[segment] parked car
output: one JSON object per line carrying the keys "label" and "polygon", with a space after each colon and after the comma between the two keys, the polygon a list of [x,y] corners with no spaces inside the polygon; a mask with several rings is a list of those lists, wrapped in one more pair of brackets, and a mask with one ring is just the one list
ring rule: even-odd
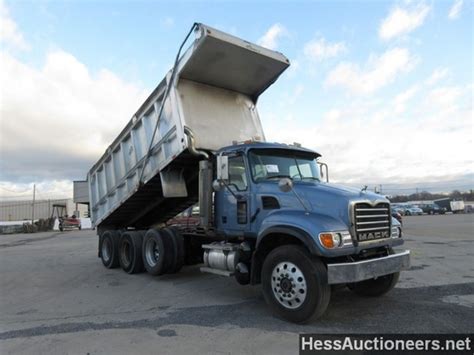
{"label": "parked car", "polygon": [[414,206],[410,205],[405,207],[405,215],[409,216],[416,215],[421,215],[423,214],[423,210],[421,208]]}
{"label": "parked car", "polygon": [[395,218],[402,226],[403,224],[402,219],[402,215],[394,209],[392,207],[391,212],[391,214],[393,218]]}
{"label": "parked car", "polygon": [[392,205],[392,210],[398,213],[402,216],[405,215],[405,208],[404,206],[396,205]]}
{"label": "parked car", "polygon": [[421,208],[423,212],[431,215],[438,214],[444,214],[446,213],[446,209],[442,207],[441,207],[435,203],[429,203],[427,204],[419,204],[417,207]]}

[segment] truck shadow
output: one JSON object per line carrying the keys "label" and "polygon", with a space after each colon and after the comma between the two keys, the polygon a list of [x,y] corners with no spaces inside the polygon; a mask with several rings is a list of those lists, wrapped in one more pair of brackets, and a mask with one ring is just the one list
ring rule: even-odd
{"label": "truck shadow", "polygon": [[473,329],[474,308],[460,304],[443,302],[443,298],[449,296],[474,295],[474,283],[457,284],[412,288],[396,288],[389,294],[380,298],[364,298],[356,296],[346,289],[334,293],[328,310],[322,318],[310,324],[300,325],[289,323],[273,317],[261,297],[257,296],[240,303],[227,305],[214,305],[173,309],[158,318],[156,314],[150,314],[149,318],[130,321],[110,321],[101,323],[89,322],[74,322],[48,326],[44,326],[8,331],[0,333],[0,340],[95,330],[118,329],[134,329],[147,328],[156,330],[164,326],[181,325],[203,326],[208,327],[232,326],[242,328],[256,328],[269,331],[284,331],[297,334],[302,333],[411,333],[415,332],[452,333]]}

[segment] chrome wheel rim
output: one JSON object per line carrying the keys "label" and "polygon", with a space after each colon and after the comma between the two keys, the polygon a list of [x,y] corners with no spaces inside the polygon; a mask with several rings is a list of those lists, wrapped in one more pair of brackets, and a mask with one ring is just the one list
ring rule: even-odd
{"label": "chrome wheel rim", "polygon": [[279,303],[286,308],[293,309],[300,307],[306,298],[307,292],[307,286],[305,278],[301,270],[294,264],[290,262],[282,262],[274,266],[271,277],[271,285],[274,296]]}
{"label": "chrome wheel rim", "polygon": [[152,239],[148,239],[145,245],[145,255],[148,265],[152,266],[153,267],[157,264],[160,257],[160,255],[157,243]]}

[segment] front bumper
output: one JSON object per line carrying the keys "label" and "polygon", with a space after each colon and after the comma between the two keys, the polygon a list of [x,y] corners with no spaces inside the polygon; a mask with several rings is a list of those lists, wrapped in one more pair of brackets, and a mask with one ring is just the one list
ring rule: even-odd
{"label": "front bumper", "polygon": [[398,272],[410,267],[410,250],[404,250],[406,251],[383,257],[372,259],[354,262],[332,264],[328,264],[328,284],[352,283],[374,278]]}

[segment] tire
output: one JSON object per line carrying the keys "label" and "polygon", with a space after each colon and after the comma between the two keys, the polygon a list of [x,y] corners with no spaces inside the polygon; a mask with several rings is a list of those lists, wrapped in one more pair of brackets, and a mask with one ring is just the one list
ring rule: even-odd
{"label": "tire", "polygon": [[373,279],[367,280],[352,284],[349,287],[353,292],[361,296],[372,297],[378,297],[383,295],[387,293],[394,288],[397,283],[399,279],[399,273],[395,273],[383,276]]}
{"label": "tire", "polygon": [[[294,245],[285,245],[275,249],[265,258],[262,269],[262,289],[264,298],[271,309],[275,314],[289,321],[296,323],[306,323],[319,317],[324,313],[328,306],[331,294],[331,288],[327,283],[327,272],[326,268],[320,259],[312,257],[303,247]],[[279,283],[278,276],[283,276],[280,281],[285,279],[285,286]],[[283,291],[289,291],[285,297]],[[285,273],[286,269],[290,273]]]}
{"label": "tire", "polygon": [[173,254],[173,259],[170,267],[167,273],[174,273],[179,272],[184,264],[185,255],[184,248],[184,240],[182,236],[179,231],[173,228],[165,228],[161,230],[161,233],[167,237],[170,242],[172,246]]}
{"label": "tire", "polygon": [[100,256],[103,264],[105,267],[110,269],[119,267],[118,247],[119,239],[119,233],[116,231],[110,230],[104,232],[100,238],[99,248],[100,252]]}
{"label": "tire", "polygon": [[[350,290],[357,294],[361,296],[372,297],[378,297],[383,295],[387,293],[394,288],[398,281],[400,273],[399,272],[388,275],[382,276],[375,279],[366,280],[360,282],[347,285]],[[394,254],[393,249],[389,249],[388,252],[389,255]]]}
{"label": "tire", "polygon": [[167,237],[163,237],[162,233],[154,229],[149,229],[146,233],[143,239],[142,250],[142,257],[144,266],[148,273],[156,276],[161,275],[167,272],[171,265],[172,257],[170,248],[170,244],[167,240]]}
{"label": "tire", "polygon": [[125,272],[132,274],[143,272],[144,268],[142,255],[143,233],[142,231],[129,231],[122,234],[120,238],[119,247],[119,261],[120,265]]}

